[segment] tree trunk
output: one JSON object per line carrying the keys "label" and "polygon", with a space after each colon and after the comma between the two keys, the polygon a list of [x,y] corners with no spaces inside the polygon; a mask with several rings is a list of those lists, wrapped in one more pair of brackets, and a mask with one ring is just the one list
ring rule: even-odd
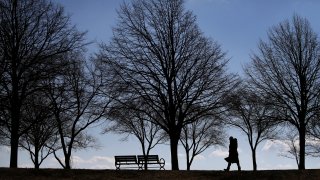
{"label": "tree trunk", "polygon": [[189,160],[187,158],[187,171],[190,171],[191,164]]}
{"label": "tree trunk", "polygon": [[178,144],[179,138],[174,135],[170,137],[170,142],[171,156],[171,160],[172,170],[179,170],[178,155]]}
{"label": "tree trunk", "polygon": [[[17,56],[17,49],[15,45],[13,52],[12,63],[12,89],[11,110],[11,121],[12,125],[11,130],[11,137],[10,144],[11,148],[10,161],[10,168],[17,168],[18,160],[18,153],[19,135],[20,117],[20,113],[19,92],[19,81],[17,75],[17,68],[15,62],[16,64]],[[12,1],[13,8],[12,12],[15,14],[13,14],[14,18],[16,18],[17,8],[17,0],[13,0],[15,1]],[[15,30],[16,27],[11,28]],[[17,26],[17,24],[14,25]]]}
{"label": "tree trunk", "polygon": [[144,169],[147,170],[148,170],[148,165],[146,159],[146,157],[149,153],[150,152],[146,153],[145,150],[145,146],[144,142],[140,143],[142,144],[142,148],[144,159],[144,163],[145,161],[144,165]]}
{"label": "tree trunk", "polygon": [[253,171],[256,171],[257,169],[256,156],[256,149],[252,148],[252,159],[253,167]]}
{"label": "tree trunk", "polygon": [[40,165],[39,166],[39,161],[38,154],[36,153],[34,167],[35,169],[39,169]]}
{"label": "tree trunk", "polygon": [[67,169],[71,169],[70,161],[71,157],[71,155],[67,154],[69,155],[65,155],[65,167],[63,168]]}
{"label": "tree trunk", "polygon": [[[39,169],[40,167],[39,163],[37,162],[35,162],[35,166],[34,167],[35,169]],[[37,157],[37,159],[38,159],[38,158]]]}
{"label": "tree trunk", "polygon": [[35,169],[39,169],[39,165],[40,167],[39,162],[39,149],[36,145],[35,150],[35,158],[34,163]]}
{"label": "tree trunk", "polygon": [[145,157],[145,162],[144,166],[145,170],[148,170],[148,165],[146,159],[146,155]]}
{"label": "tree trunk", "polygon": [[190,171],[190,167],[191,165],[190,160],[189,153],[187,149],[188,148],[189,148],[187,143],[186,150],[186,155],[187,167],[187,171]]}
{"label": "tree trunk", "polygon": [[11,145],[10,158],[10,168],[17,168],[18,166],[17,167],[18,157],[18,141],[19,143],[18,131],[14,124],[16,124],[16,123],[15,121],[12,127],[11,134],[10,147]]}
{"label": "tree trunk", "polygon": [[11,108],[12,106],[11,113],[11,119],[12,123],[11,136],[10,144],[11,148],[10,157],[10,168],[17,168],[18,160],[18,152],[19,136],[18,131],[19,133],[19,125],[20,115],[20,111],[17,98],[18,94],[17,96],[18,93],[14,93],[12,102],[11,103]]}
{"label": "tree trunk", "polygon": [[298,169],[300,170],[304,170],[305,168],[305,136],[306,130],[305,126],[301,123],[301,125],[299,131],[299,144],[300,148],[299,157],[299,165]]}

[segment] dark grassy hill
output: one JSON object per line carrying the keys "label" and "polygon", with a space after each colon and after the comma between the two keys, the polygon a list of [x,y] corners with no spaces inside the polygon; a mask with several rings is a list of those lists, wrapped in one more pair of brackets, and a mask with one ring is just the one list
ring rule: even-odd
{"label": "dark grassy hill", "polygon": [[119,171],[113,170],[98,170],[76,169],[72,170],[54,169],[43,169],[39,170],[31,169],[16,169],[0,168],[0,179],[19,179],[26,180],[30,179],[35,180],[59,179],[64,180],[74,179],[81,180],[102,179],[106,179],[110,180],[115,179],[137,179],[141,180],[146,179],[161,179],[165,180],[174,179],[213,179],[222,180],[241,179],[253,180],[257,179],[262,180],[304,180],[302,179],[311,180],[320,180],[320,170],[305,170],[301,171],[295,170],[270,170],[253,172],[251,171],[243,171],[239,172],[235,171],[228,172],[218,171],[172,171],[168,170],[164,171],[152,170],[147,171],[131,170],[123,170]]}

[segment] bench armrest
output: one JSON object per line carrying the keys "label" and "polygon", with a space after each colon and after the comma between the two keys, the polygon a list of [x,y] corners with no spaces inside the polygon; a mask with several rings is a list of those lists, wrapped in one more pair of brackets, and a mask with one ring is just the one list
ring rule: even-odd
{"label": "bench armrest", "polygon": [[162,158],[160,158],[159,163],[161,164],[165,164],[165,160]]}

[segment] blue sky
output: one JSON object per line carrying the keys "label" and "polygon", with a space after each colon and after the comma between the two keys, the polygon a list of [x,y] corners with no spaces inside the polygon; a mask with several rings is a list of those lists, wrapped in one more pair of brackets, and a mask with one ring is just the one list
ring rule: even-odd
{"label": "blue sky", "polygon": [[[242,66],[250,62],[250,54],[254,52],[260,39],[265,40],[268,29],[284,20],[292,18],[294,13],[306,18],[309,20],[314,31],[320,35],[320,1],[316,0],[185,0],[185,5],[186,9],[191,10],[197,17],[197,22],[200,28],[206,36],[220,43],[224,51],[226,51],[230,60],[228,68],[231,73],[243,74]],[[71,15],[71,21],[82,31],[88,31],[87,36],[88,41],[93,42],[89,47],[88,53],[93,53],[98,51],[97,43],[102,42],[108,42],[112,35],[112,27],[115,26],[117,17],[116,11],[123,0],[52,0],[64,6],[67,13]],[[122,136],[110,134],[100,135],[100,127],[95,127],[88,130],[99,138],[100,149],[90,149],[74,152],[73,167],[78,168],[114,168],[113,157],[115,155],[141,154],[139,144],[134,137],[129,137],[128,141],[121,141]],[[282,142],[272,143],[268,141],[263,143],[258,147],[257,156],[258,169],[296,169],[296,165],[294,160],[278,156],[286,147]],[[227,156],[227,149],[223,148],[210,148],[200,155],[194,162],[190,169],[221,170],[227,166],[223,158]],[[229,129],[228,134],[238,138],[239,150],[239,156],[242,169],[247,170],[252,170],[251,157],[251,153],[249,149],[249,145],[245,138],[245,135],[234,129]],[[160,145],[150,153],[158,154],[166,160],[166,169],[170,169],[170,149],[168,145]],[[7,167],[9,164],[9,149],[6,147],[0,147],[0,167]],[[33,167],[29,157],[25,152],[20,152],[19,157],[19,167]],[[319,158],[307,158],[306,163],[306,168],[320,168],[320,163]],[[49,157],[45,162],[42,167],[60,167],[53,157]],[[183,147],[179,147],[180,169],[186,169]],[[231,169],[237,169],[234,164]]]}

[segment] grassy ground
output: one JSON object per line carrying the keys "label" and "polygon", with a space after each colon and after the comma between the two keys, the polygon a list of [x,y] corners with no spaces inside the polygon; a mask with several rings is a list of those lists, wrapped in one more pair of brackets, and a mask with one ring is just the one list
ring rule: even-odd
{"label": "grassy ground", "polygon": [[21,179],[26,180],[30,179],[35,180],[46,180],[57,179],[66,180],[75,179],[79,180],[106,179],[110,180],[117,179],[137,179],[141,180],[146,179],[161,179],[165,180],[174,179],[179,179],[183,180],[190,179],[215,179],[219,180],[244,179],[252,180],[256,179],[263,180],[304,180],[302,179],[311,180],[320,180],[320,170],[305,170],[301,171],[295,170],[272,170],[252,172],[253,171],[243,171],[239,172],[235,171],[228,172],[218,171],[167,171],[151,170],[147,171],[131,170],[123,170],[119,171],[113,170],[94,170],[76,169],[72,170],[54,169],[43,169],[39,170],[31,169],[16,169],[0,168],[0,179],[9,179],[7,180],[16,179]]}

